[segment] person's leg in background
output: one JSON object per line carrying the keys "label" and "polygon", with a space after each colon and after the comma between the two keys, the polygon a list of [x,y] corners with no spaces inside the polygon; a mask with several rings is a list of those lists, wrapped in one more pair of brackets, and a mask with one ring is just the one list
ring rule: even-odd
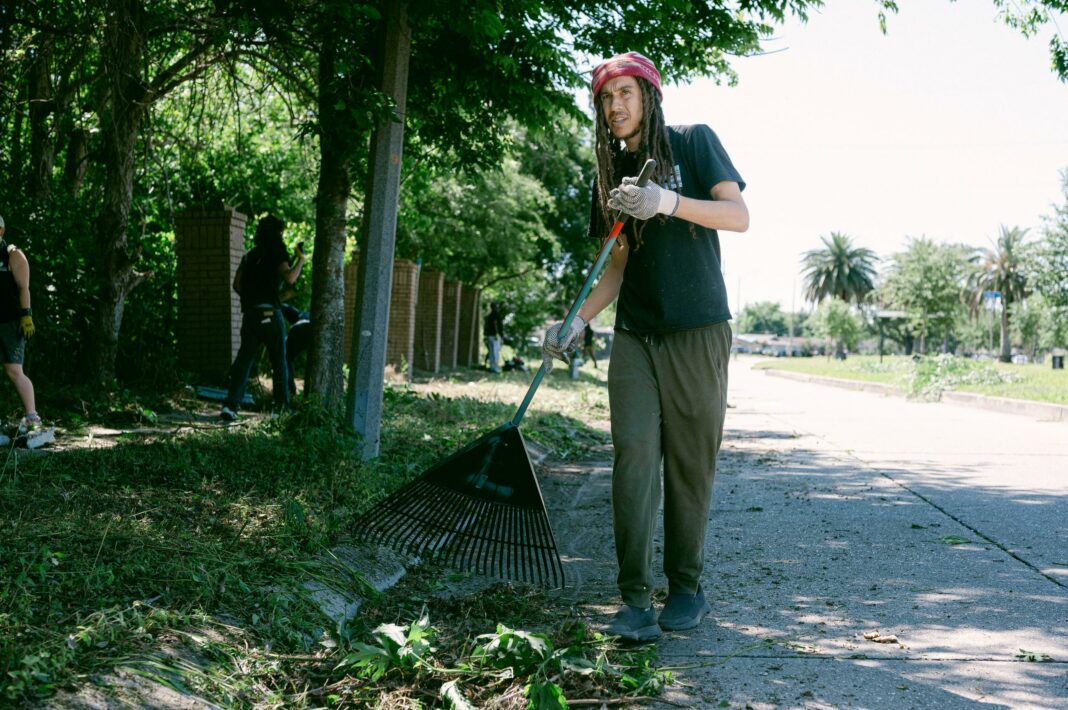
{"label": "person's leg in background", "polygon": [[500,336],[487,336],[487,342],[489,351],[490,369],[493,373],[500,373],[500,367],[501,340]]}
{"label": "person's leg in background", "polygon": [[234,420],[241,404],[244,400],[246,386],[253,364],[259,353],[261,344],[259,333],[258,312],[243,315],[241,330],[241,344],[230,370],[228,390],[221,415],[223,419]]}
{"label": "person's leg in background", "polygon": [[267,349],[272,367],[272,392],[275,406],[278,411],[288,410],[290,406],[288,369],[287,364],[285,326],[282,314],[279,309],[275,309],[270,317],[266,317],[268,312],[264,311],[264,317],[260,322],[260,336]]}

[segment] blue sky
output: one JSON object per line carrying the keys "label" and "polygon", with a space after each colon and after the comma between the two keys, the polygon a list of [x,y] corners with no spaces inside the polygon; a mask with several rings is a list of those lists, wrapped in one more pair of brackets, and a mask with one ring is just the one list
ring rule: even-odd
{"label": "blue sky", "polygon": [[801,252],[819,245],[819,236],[840,230],[883,256],[902,250],[909,235],[986,246],[1002,225],[1028,227],[1036,234],[1055,204],[1063,203],[1060,172],[1068,168],[1068,85],[1059,82],[1051,70],[1047,46],[1049,33],[1028,40],[1001,24],[991,0],[903,0],[899,14],[890,16],[887,36],[880,34],[875,3],[830,0],[822,12],[812,14],[807,26],[792,20],[765,45],[771,54],[735,61],[740,83],[735,87],[717,86],[709,80],[665,88],[665,112],[669,123],[707,123],[718,133],[748,184],[745,195],[751,214],[751,228],[746,234],[722,233],[725,272],[732,309],[753,301],[775,301],[801,309],[799,263]]}

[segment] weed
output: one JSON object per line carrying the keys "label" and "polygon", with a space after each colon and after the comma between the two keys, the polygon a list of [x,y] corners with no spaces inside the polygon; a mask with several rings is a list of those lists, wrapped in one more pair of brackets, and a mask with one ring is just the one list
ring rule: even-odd
{"label": "weed", "polygon": [[[512,415],[512,405],[494,400],[478,380],[457,382],[463,392],[428,392],[420,386],[386,386],[381,455],[373,463],[360,460],[357,438],[341,425],[335,413],[307,403],[298,414],[227,429],[205,427],[119,443],[111,448],[62,451],[45,456],[9,457],[0,476],[0,703],[36,705],[56,692],[121,669],[197,693],[220,704],[287,706],[352,702],[375,683],[346,681],[341,660],[395,636],[373,633],[381,623],[404,629],[405,658],[434,657],[438,668],[452,668],[499,623],[514,630],[548,622],[539,596],[496,589],[461,603],[439,602],[427,612],[437,621],[436,635],[415,639],[421,616],[410,599],[425,599],[431,586],[381,597],[330,556],[329,549],[344,539],[357,515],[478,434],[495,427]],[[48,412],[68,427],[152,425],[168,414],[197,406],[184,393],[173,399],[141,399],[129,392],[89,397],[71,390],[54,399]],[[524,429],[559,457],[577,456],[604,437],[578,420],[539,410]],[[362,617],[340,625],[325,616],[304,586],[317,581],[361,592],[373,629]],[[471,689],[465,675],[410,667],[396,675],[429,679],[411,686],[417,697],[483,697],[493,689]],[[560,411],[577,411],[582,396],[597,401],[596,383],[562,383],[545,388]],[[171,646],[190,651],[197,663],[165,651]],[[460,679],[446,692],[442,679],[453,680]],[[505,693],[511,680],[493,687]],[[206,630],[219,637],[204,643]]]}

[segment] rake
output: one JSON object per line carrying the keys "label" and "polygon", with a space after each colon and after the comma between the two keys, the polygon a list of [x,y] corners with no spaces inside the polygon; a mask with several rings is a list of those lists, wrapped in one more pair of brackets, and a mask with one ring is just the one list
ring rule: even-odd
{"label": "rake", "polygon": [[[356,520],[356,535],[374,543],[423,555],[433,555],[445,564],[462,570],[555,588],[565,586],[564,573],[542,495],[519,425],[547,370],[544,360],[513,418],[425,471],[421,476],[378,503]],[[564,319],[560,332],[566,332],[591,288],[627,218],[618,212],[613,226],[605,240],[581,290]],[[644,185],[651,176],[657,162],[648,160],[639,175],[638,185]]]}

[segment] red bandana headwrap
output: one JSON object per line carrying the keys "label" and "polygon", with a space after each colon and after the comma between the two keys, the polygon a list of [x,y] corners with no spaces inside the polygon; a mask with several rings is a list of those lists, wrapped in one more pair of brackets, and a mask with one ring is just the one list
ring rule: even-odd
{"label": "red bandana headwrap", "polygon": [[660,83],[660,74],[656,67],[648,58],[636,52],[629,52],[610,57],[594,69],[592,76],[592,90],[595,102],[600,90],[607,81],[620,76],[631,76],[643,78],[652,84],[661,100],[663,99]]}

